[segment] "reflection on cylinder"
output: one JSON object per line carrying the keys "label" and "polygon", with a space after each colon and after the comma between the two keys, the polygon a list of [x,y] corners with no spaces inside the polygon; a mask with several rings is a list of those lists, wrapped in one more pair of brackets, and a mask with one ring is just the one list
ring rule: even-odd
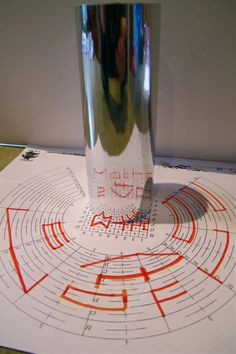
{"label": "reflection on cylinder", "polygon": [[85,96],[84,109],[84,122],[86,146],[86,154],[90,202],[94,206],[128,210],[147,209],[152,197],[152,182],[153,164],[151,148],[150,119],[150,36],[149,5],[137,4],[112,4],[107,5],[81,5],[83,75]]}

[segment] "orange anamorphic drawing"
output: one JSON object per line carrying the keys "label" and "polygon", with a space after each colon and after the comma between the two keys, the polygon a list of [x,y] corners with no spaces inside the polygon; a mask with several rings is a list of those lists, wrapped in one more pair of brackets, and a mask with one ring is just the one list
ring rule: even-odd
{"label": "orange anamorphic drawing", "polygon": [[[124,208],[119,211],[103,206],[96,208],[90,204],[81,186],[83,182],[79,175],[75,175],[69,166],[64,167],[58,166],[28,178],[23,174],[23,179],[12,188],[10,186],[0,201],[0,229],[2,237],[1,247],[0,292],[7,301],[7,310],[12,309],[16,320],[19,311],[24,312],[24,327],[38,322],[37,336],[41,339],[41,331],[46,325],[53,328],[57,334],[83,336],[89,343],[90,337],[108,341],[119,338],[125,342],[138,338],[142,346],[142,339],[171,333],[194,325],[202,320],[214,322],[216,311],[224,316],[224,305],[231,303],[235,295],[234,275],[235,259],[234,233],[233,224],[235,209],[235,200],[224,183],[225,179],[231,183],[231,176],[216,176],[215,180],[208,179],[207,173],[200,173],[194,178],[185,177],[186,172],[180,171],[179,184],[162,184],[159,192],[152,196],[148,209]],[[122,170],[112,174],[113,181],[125,183],[123,177],[129,178],[127,171],[122,176]],[[38,159],[51,158],[52,154],[40,155]],[[169,169],[162,169],[164,177],[168,176]],[[21,159],[22,164],[28,163]],[[5,310],[1,307],[3,315]]]}

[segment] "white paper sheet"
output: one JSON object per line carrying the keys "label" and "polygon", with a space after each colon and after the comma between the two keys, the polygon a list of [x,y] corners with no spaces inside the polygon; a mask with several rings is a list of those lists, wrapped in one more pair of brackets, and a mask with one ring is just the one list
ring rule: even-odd
{"label": "white paper sheet", "polygon": [[[186,169],[155,166],[155,194],[150,215],[143,219],[124,223],[124,215],[113,214],[110,210],[98,211],[88,204],[85,158],[80,156],[64,155],[34,149],[35,156],[27,160],[20,156],[0,173],[0,310],[1,316],[0,345],[37,353],[234,353],[236,349],[235,342],[235,263],[236,211],[235,174],[191,170],[191,166]],[[31,150],[26,148],[25,154]]]}

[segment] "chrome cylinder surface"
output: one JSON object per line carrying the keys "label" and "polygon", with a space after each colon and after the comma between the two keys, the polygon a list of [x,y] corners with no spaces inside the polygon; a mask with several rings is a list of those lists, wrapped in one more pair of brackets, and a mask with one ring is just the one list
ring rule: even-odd
{"label": "chrome cylinder surface", "polygon": [[150,94],[150,7],[146,4],[109,4],[105,5],[81,5],[83,79],[85,97],[84,104],[84,122],[89,195],[91,204],[96,207],[130,211],[147,209],[152,197],[152,185],[153,163],[151,144]]}

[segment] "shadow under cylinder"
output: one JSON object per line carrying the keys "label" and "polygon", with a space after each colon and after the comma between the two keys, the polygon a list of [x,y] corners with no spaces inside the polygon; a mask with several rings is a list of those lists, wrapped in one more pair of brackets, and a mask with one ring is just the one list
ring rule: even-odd
{"label": "shadow under cylinder", "polygon": [[84,98],[84,124],[89,197],[91,206],[104,210],[114,210],[128,215],[137,212],[143,212],[150,208],[152,196],[153,159],[151,141],[150,92],[151,83],[150,58],[151,43],[150,38],[150,10],[153,5],[143,4],[108,4],[104,5],[79,5],[81,16],[81,50]]}

